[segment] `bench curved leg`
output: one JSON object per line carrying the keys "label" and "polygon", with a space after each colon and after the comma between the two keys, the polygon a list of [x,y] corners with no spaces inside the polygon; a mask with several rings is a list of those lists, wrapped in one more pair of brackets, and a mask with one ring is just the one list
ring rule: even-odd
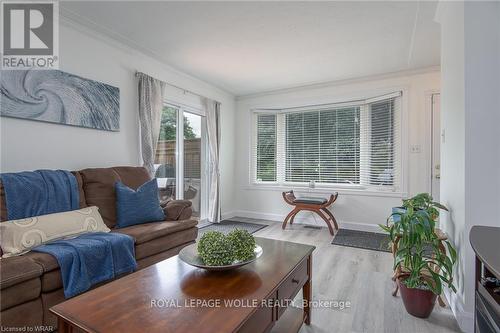
{"label": "bench curved leg", "polygon": [[298,209],[297,209],[295,213],[290,217],[290,225],[292,225],[294,221],[295,216],[301,211]]}
{"label": "bench curved leg", "polygon": [[292,215],[294,215],[298,212],[297,208],[294,208],[286,217],[282,225],[282,229],[284,230],[288,221]]}
{"label": "bench curved leg", "polygon": [[329,229],[329,231],[332,236],[334,235],[334,231],[332,226],[330,222],[329,223],[329,218],[326,216],[324,214],[321,210],[317,210],[313,211],[315,212],[324,220],[327,225]]}
{"label": "bench curved leg", "polygon": [[322,208],[321,210],[328,215],[333,223],[334,226],[336,230],[339,230],[339,228],[336,220],[333,214],[334,213],[330,213],[332,212],[326,208]]}

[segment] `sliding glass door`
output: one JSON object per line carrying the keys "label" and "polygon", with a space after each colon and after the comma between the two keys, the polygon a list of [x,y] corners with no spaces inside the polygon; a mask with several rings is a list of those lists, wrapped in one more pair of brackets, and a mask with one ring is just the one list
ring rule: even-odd
{"label": "sliding glass door", "polygon": [[206,184],[205,179],[207,167],[206,162],[206,135],[205,118],[198,110],[167,104],[163,109],[161,122],[160,133],[157,147],[155,164],[161,200],[176,199],[183,199],[192,201],[193,216],[200,220],[206,219]]}
{"label": "sliding glass door", "polygon": [[155,159],[155,167],[156,171],[155,175],[158,181],[160,196],[160,200],[164,201],[177,198],[176,192],[177,156],[177,116],[179,109],[172,106],[164,105],[162,112],[160,130]]}
{"label": "sliding glass door", "polygon": [[201,208],[202,186],[202,120],[202,116],[191,113],[184,112],[184,164],[184,199],[192,201],[193,215],[200,217]]}

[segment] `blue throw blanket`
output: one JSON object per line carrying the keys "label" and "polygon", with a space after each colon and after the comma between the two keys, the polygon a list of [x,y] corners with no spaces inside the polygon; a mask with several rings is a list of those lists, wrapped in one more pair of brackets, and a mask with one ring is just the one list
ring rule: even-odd
{"label": "blue throw blanket", "polygon": [[79,209],[79,195],[77,182],[75,176],[68,171],[60,170],[39,170],[31,172],[5,173],[0,175],[4,188],[8,219],[13,220],[54,213],[74,210]]}
{"label": "blue throw blanket", "polygon": [[88,233],[72,239],[63,240],[59,240],[34,248],[33,251],[43,252],[50,254],[56,258],[59,264],[61,271],[65,298],[70,298],[88,290],[94,285],[114,278],[121,274],[132,272],[138,267],[134,255],[134,239],[130,236],[118,233],[108,233],[98,232],[96,233]]}

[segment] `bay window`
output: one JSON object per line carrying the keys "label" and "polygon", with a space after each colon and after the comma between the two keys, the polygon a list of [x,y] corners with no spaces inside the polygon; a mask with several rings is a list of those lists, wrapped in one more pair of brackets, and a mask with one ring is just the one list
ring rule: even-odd
{"label": "bay window", "polygon": [[274,184],[308,184],[314,182],[320,186],[342,185],[363,188],[374,188],[388,190],[397,190],[400,185],[401,171],[400,136],[401,108],[401,93],[396,93],[372,99],[338,104],[274,110],[255,110],[255,129],[253,145],[253,179],[255,183]]}

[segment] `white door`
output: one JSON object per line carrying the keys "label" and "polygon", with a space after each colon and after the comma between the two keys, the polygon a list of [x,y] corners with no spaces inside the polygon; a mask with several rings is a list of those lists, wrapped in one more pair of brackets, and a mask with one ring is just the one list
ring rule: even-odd
{"label": "white door", "polygon": [[440,115],[440,94],[436,93],[431,95],[431,113],[432,125],[431,131],[432,135],[431,146],[431,168],[432,166],[431,175],[432,178],[431,183],[431,193],[435,201],[439,201],[440,197],[440,146],[441,138]]}

